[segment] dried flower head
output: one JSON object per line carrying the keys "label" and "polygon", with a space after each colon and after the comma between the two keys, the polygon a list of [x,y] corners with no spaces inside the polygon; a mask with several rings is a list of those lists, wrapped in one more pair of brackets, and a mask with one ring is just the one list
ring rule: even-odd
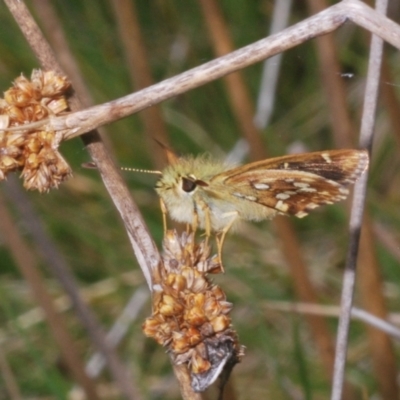
{"label": "dried flower head", "polygon": [[192,377],[192,388],[197,391],[202,391],[215,381],[222,371],[226,368],[232,368],[234,364],[238,362],[243,354],[243,347],[239,345],[236,332],[232,328],[229,314],[232,308],[232,304],[226,301],[225,293],[216,285],[211,282],[207,274],[221,272],[221,265],[217,256],[210,256],[210,248],[205,240],[199,244],[194,243],[194,235],[185,233],[180,236],[174,231],[167,231],[163,244],[163,260],[161,289],[153,294],[153,313],[151,317],[147,318],[143,326],[144,333],[167,348],[173,360],[177,364],[187,363]]}
{"label": "dried flower head", "polygon": [[[71,175],[71,169],[58,150],[60,140],[54,131],[37,131],[24,129],[24,124],[32,123],[67,110],[68,106],[64,93],[68,90],[70,85],[66,78],[52,71],[33,70],[30,80],[22,75],[15,80],[12,87],[4,93],[4,98],[0,100],[0,141],[0,180],[5,179],[7,174],[12,171],[21,170],[24,181],[24,186],[28,189],[36,189],[43,192],[57,186]],[[18,126],[22,129],[14,129]],[[5,130],[12,127],[12,130]]]}

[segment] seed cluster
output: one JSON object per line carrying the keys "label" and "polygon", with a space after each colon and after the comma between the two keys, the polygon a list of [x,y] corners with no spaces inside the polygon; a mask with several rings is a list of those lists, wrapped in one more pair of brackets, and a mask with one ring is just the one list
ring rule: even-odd
{"label": "seed cluster", "polygon": [[[237,363],[243,354],[243,347],[239,345],[236,332],[232,329],[229,314],[232,308],[232,304],[226,301],[225,293],[207,277],[208,273],[221,273],[221,266],[217,256],[210,257],[210,246],[204,241],[199,244],[194,244],[194,235],[185,233],[180,236],[174,231],[168,231],[164,239],[163,246],[164,253],[163,260],[161,290],[154,293],[153,302],[153,315],[145,320],[143,328],[145,334],[167,348],[176,364],[187,363],[191,374],[203,374],[215,367],[212,363],[217,362],[210,355],[210,349],[223,352],[227,342],[231,344],[231,355]],[[221,354],[218,360],[223,359],[225,354]]]}
{"label": "seed cluster", "polygon": [[33,70],[30,80],[22,75],[15,80],[12,87],[4,93],[4,98],[0,98],[0,129],[0,156],[0,180],[4,180],[9,172],[21,170],[25,188],[32,190],[36,189],[41,192],[45,192],[52,188],[57,187],[60,183],[71,175],[71,169],[57,149],[60,141],[54,131],[24,129],[24,125],[35,122],[59,114],[67,109],[68,105],[64,94],[70,86],[66,78],[57,74],[53,71]]}

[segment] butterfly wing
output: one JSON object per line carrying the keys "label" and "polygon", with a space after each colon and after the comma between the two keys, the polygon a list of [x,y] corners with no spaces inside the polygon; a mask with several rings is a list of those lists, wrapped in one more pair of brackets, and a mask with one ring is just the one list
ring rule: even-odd
{"label": "butterfly wing", "polygon": [[[264,160],[226,171],[213,177],[210,181],[210,189],[223,185],[224,193],[229,192],[231,201],[235,203],[239,199],[267,207],[279,213],[293,215],[301,218],[317,207],[326,204],[332,204],[346,198],[348,191],[347,187],[355,181],[368,166],[368,155],[366,151],[358,150],[334,150],[329,151],[292,155]],[[242,212],[242,217],[246,219],[260,219],[256,216],[252,217],[251,212],[258,213],[256,209],[252,210],[248,207],[250,215]]]}

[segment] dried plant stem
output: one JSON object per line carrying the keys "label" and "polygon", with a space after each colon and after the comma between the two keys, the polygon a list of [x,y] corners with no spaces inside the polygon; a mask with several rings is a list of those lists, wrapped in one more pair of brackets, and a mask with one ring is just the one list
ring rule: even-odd
{"label": "dried plant stem", "polygon": [[[128,375],[127,370],[118,358],[111,345],[107,340],[102,328],[97,321],[95,316],[82,300],[79,292],[77,283],[69,270],[68,266],[63,256],[58,250],[56,244],[49,238],[41,221],[33,209],[28,197],[14,177],[7,180],[7,194],[13,202],[26,225],[37,249],[50,269],[52,273],[58,280],[68,295],[78,317],[88,333],[94,346],[100,351],[107,360],[107,365],[114,377],[115,381],[122,393],[124,393],[127,399],[139,399],[140,397],[131,383],[131,379]],[[118,378],[114,376],[118,374]]]}
{"label": "dried plant stem", "polygon": [[[43,29],[46,36],[55,52],[58,61],[67,74],[69,79],[73,82],[73,88],[86,108],[93,105],[93,99],[80,70],[79,66],[71,50],[62,28],[63,25],[54,7],[54,3],[49,0],[32,0],[32,5]],[[103,142],[106,146],[109,153],[113,151],[111,141],[108,136],[104,127],[97,127]]]}
{"label": "dried plant stem", "polygon": [[[356,264],[358,252],[358,246],[362,224],[367,180],[368,176],[365,173],[355,184],[350,220],[350,239],[343,282],[343,286],[341,303],[342,311],[339,324],[336,348],[336,353],[332,392],[331,397],[332,400],[340,400],[342,396],[344,377],[344,370],[347,350],[348,334],[355,283],[356,271]],[[383,40],[373,34],[371,45],[367,83],[364,99],[364,105],[360,138],[360,143],[361,147],[371,149],[379,84],[380,71],[383,47]],[[378,11],[382,13],[386,12],[387,4],[387,0],[378,1]]]}
{"label": "dried plant stem", "polygon": [[[150,73],[151,69],[149,65],[148,58],[141,32],[136,10],[135,2],[128,0],[111,0],[116,15],[119,31],[123,46],[125,56],[129,69],[131,80],[137,90],[150,86],[154,83],[153,79]],[[145,130],[149,154],[156,169],[164,168],[167,163],[166,154],[164,150],[154,139],[156,139],[165,145],[169,143],[167,131],[162,115],[161,108],[157,106],[153,106],[148,108],[139,114],[139,117],[143,123]]]}
{"label": "dried plant stem", "polygon": [[[264,62],[262,75],[257,102],[257,108],[254,120],[255,125],[260,129],[265,129],[268,125],[274,109],[276,90],[281,66],[282,54],[277,54]],[[275,0],[270,31],[271,35],[281,31],[287,27],[289,21],[293,0]]]}
{"label": "dried plant stem", "polygon": [[172,362],[174,373],[177,378],[180,385],[181,392],[183,400],[202,400],[202,395],[193,391],[191,387],[191,381],[187,366],[183,364],[184,365],[177,365]]}
{"label": "dried plant stem", "polygon": [[[340,307],[335,305],[325,305],[309,303],[278,301],[269,301],[265,303],[265,309],[280,310],[280,311],[296,313],[307,314],[329,317],[340,317]],[[400,341],[400,328],[394,325],[395,322],[399,323],[400,315],[398,314],[394,314],[388,315],[389,322],[378,317],[366,311],[359,308],[353,307],[351,313],[352,318],[358,320],[362,321],[380,330],[387,333]]]}
{"label": "dried plant stem", "polygon": [[10,400],[22,400],[22,396],[13,373],[7,361],[7,358],[3,351],[1,343],[0,346],[0,371],[5,387],[7,393],[8,393]]}
{"label": "dried plant stem", "polygon": [[[137,256],[138,262],[142,268],[150,288],[156,283],[158,266],[160,260],[158,252],[130,195],[119,174],[101,141],[97,133],[92,132],[83,138],[89,150],[101,173],[106,186],[115,204],[123,219],[133,248]],[[105,339],[105,335],[99,327],[94,316],[81,301],[72,276],[61,262],[61,270],[64,278],[61,282],[69,293],[80,318],[98,349],[106,356],[108,365],[115,381],[126,398],[140,398],[139,394],[132,384],[132,380],[128,375],[126,370],[115,355]],[[44,68],[60,72],[61,68],[58,64],[48,44],[42,36],[40,31],[24,4],[14,0],[6,0],[6,3],[28,41]],[[77,98],[71,98],[71,109],[78,109],[80,104]]]}
{"label": "dried plant stem", "polygon": [[394,258],[396,258],[397,262],[400,263],[400,249],[398,240],[392,231],[382,224],[376,221],[373,226],[375,236],[376,236],[381,243]]}
{"label": "dried plant stem", "polygon": [[[109,123],[137,112],[167,99],[214,80],[296,46],[308,40],[334,31],[347,21],[350,20],[381,37],[389,43],[400,49],[400,28],[396,23],[375,11],[358,0],[346,0],[329,8],[318,14],[290,27],[279,33],[266,38],[231,53],[140,91],[110,102],[61,117],[56,117],[28,126],[45,126],[62,133],[65,139],[69,139],[90,131],[98,126]],[[8,4],[12,0],[6,0]]]}
{"label": "dried plant stem", "polygon": [[40,273],[28,246],[19,234],[16,225],[9,215],[7,208],[2,199],[0,197],[0,220],[1,230],[8,233],[3,238],[16,261],[18,267],[27,282],[28,282],[37,301],[45,313],[48,323],[54,338],[69,369],[76,380],[82,387],[89,399],[98,399],[96,389],[93,381],[87,376],[73,341],[69,334],[63,320],[53,307],[53,300],[47,291]]}
{"label": "dried plant stem", "polygon": [[397,146],[397,154],[400,154],[400,114],[398,111],[400,108],[399,100],[398,100],[394,86],[389,84],[389,82],[393,82],[393,80],[388,62],[384,58],[382,65],[382,72],[381,70],[383,86],[381,87],[382,97],[389,115],[392,126],[391,132],[396,140]]}
{"label": "dried plant stem", "polygon": [[[374,248],[371,244],[375,242],[372,231],[372,224],[368,216],[364,215],[363,227],[361,232],[360,245],[360,256],[358,262],[360,285],[361,292],[366,309],[378,317],[387,318],[387,312],[384,299],[382,295],[382,280],[378,265],[377,258]],[[374,369],[383,399],[394,399],[399,397],[399,390],[397,380],[397,370],[394,349],[389,337],[380,331],[370,328],[368,331],[373,360]],[[365,96],[360,138],[360,145],[371,150],[379,88],[383,53],[383,42],[380,37],[372,36],[371,49]],[[388,0],[376,0],[376,10],[385,15],[388,4]],[[362,188],[365,194],[366,178],[359,183],[364,184]]]}
{"label": "dried plant stem", "polygon": [[[129,328],[139,315],[139,313],[147,302],[149,297],[149,292],[142,287],[133,294],[121,313],[114,323],[112,327],[107,334],[107,340],[113,347],[117,347],[129,331]],[[89,376],[94,377],[98,377],[106,365],[106,359],[99,351],[91,356],[86,366],[86,370]]]}
{"label": "dried plant stem", "polygon": [[[319,61],[319,69],[324,90],[326,95],[325,98],[328,104],[327,108],[330,113],[330,119],[333,132],[333,138],[337,148],[350,148],[354,146],[356,136],[356,132],[349,115],[345,88],[341,74],[340,65],[333,34],[318,37],[315,41],[316,48]],[[314,14],[320,12],[328,7],[327,0],[307,0],[309,11]]]}
{"label": "dried plant stem", "polygon": [[[154,83],[150,71],[148,58],[143,40],[134,2],[127,0],[112,0],[112,4],[116,15],[120,36],[122,40],[129,69],[131,80],[138,90],[150,86]],[[169,142],[167,131],[164,122],[160,107],[154,106],[142,111],[139,115],[144,125],[149,153],[156,169],[163,169],[167,163],[167,155],[165,151],[155,140],[167,146]],[[201,395],[195,394],[191,386],[191,381],[186,366],[174,368],[174,372],[179,383],[182,397],[186,399],[196,398]]]}
{"label": "dried plant stem", "polygon": [[[71,52],[69,45],[62,29],[62,24],[50,0],[32,0],[31,2],[42,26],[43,24],[43,29],[57,57],[58,61],[64,70],[67,71],[69,79],[73,80],[74,86],[74,90],[78,92],[81,100],[88,106],[92,104],[92,98],[83,78],[78,65]],[[36,53],[42,54],[43,52],[39,47]],[[38,36],[38,40],[40,40],[40,36]],[[38,44],[38,46],[44,46],[42,45]]]}
{"label": "dried plant stem", "polygon": [[[360,240],[360,250],[357,265],[359,273],[358,277],[360,293],[364,308],[372,314],[385,320],[388,314],[383,294],[383,284],[374,244],[375,240],[372,229],[372,223],[368,215],[364,215],[363,223]],[[396,360],[393,345],[389,336],[383,332],[368,325],[367,330],[372,358],[372,363],[379,388],[383,399],[398,399],[397,371]]]}
{"label": "dried plant stem", "polygon": [[[254,109],[252,104],[250,95],[248,91],[241,72],[236,72],[223,77],[229,94],[228,98],[238,124],[243,135],[249,145],[250,155],[253,160],[259,160],[265,158],[265,148],[259,131],[256,127],[253,122]],[[227,25],[224,20],[219,6],[215,0],[199,0],[210,35],[216,56],[221,57],[229,53],[232,54],[234,48]]]}
{"label": "dried plant stem", "polygon": [[[345,90],[341,76],[335,43],[331,34],[316,39],[317,48],[321,66],[320,70],[330,112],[335,142],[338,147],[352,147],[356,133],[349,114]],[[385,303],[381,289],[382,283],[380,278],[378,261],[374,252],[375,242],[371,235],[362,235],[360,244],[361,248],[359,264],[361,271],[359,278],[362,288],[366,288],[367,293],[363,298],[364,307],[382,318],[386,317]],[[390,345],[389,338],[381,332],[375,332],[375,336],[370,332],[370,346],[373,362],[376,367],[378,380],[381,387],[394,387],[396,372],[393,349]],[[314,13],[319,12],[328,6],[326,0],[308,0],[309,9]],[[348,387],[343,397],[353,398],[354,394],[347,394]],[[388,361],[384,365],[381,360],[382,358]],[[387,384],[390,379],[393,384]]]}
{"label": "dried plant stem", "polygon": [[[276,217],[274,226],[281,240],[282,253],[284,254],[290,270],[297,296],[301,301],[309,303],[318,303],[318,297],[314,288],[309,278],[307,267],[304,260],[296,234],[289,220],[282,217]],[[328,376],[332,374],[334,363],[334,342],[325,320],[318,316],[308,315],[307,320],[314,338],[316,347],[320,354],[322,363]]]}
{"label": "dried plant stem", "polygon": [[[157,249],[151,237],[136,205],[133,201],[125,184],[119,175],[119,171],[115,166],[96,132],[92,131],[89,134],[84,136],[83,139],[88,149],[100,172],[107,189],[126,226],[127,232],[139,264],[150,288],[157,282],[158,276],[158,265],[160,261],[160,257]],[[14,0],[5,0],[6,3],[22,30],[22,31],[28,42],[45,69],[50,69],[56,71],[62,71],[50,47],[44,38],[29,12],[22,2]],[[70,105],[71,109],[77,109],[81,107],[78,98],[73,96],[70,100]]]}

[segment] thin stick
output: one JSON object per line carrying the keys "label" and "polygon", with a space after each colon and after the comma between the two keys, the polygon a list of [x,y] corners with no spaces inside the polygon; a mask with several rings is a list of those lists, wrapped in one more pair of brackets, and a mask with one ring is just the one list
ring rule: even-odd
{"label": "thin stick", "polygon": [[[50,0],[32,0],[32,6],[46,37],[54,50],[59,63],[67,74],[69,79],[73,82],[73,89],[78,95],[84,106],[88,107],[94,104],[93,98],[82,74],[79,66],[73,53],[63,30],[63,25],[55,9],[54,1]],[[109,153],[113,152],[113,148],[112,143],[104,127],[98,127],[103,142],[106,146]]]}
{"label": "thin stick", "polygon": [[[281,66],[282,54],[278,54],[264,61],[263,69],[259,91],[256,107],[256,113],[254,117],[254,124],[260,129],[265,129],[269,122],[274,109],[276,90]],[[292,0],[275,0],[274,3],[270,33],[274,34],[281,31],[287,27],[293,2]]]}
{"label": "thin stick", "polygon": [[0,345],[0,372],[2,376],[5,387],[5,391],[8,393],[10,400],[22,400],[22,396],[12,370],[7,361],[6,354],[3,352],[2,345]]}
{"label": "thin stick", "polygon": [[[97,132],[92,132],[86,135],[83,139],[95,163],[101,174],[106,187],[125,224],[129,238],[137,258],[151,290],[158,278],[158,266],[160,262],[160,256],[139,212],[130,195],[129,191],[120,176],[118,170],[114,165]],[[59,269],[53,269],[59,278],[65,289],[69,294],[82,323],[90,335],[93,342],[106,357],[109,369],[124,396],[129,399],[137,399],[141,397],[138,391],[132,383],[132,379],[123,365],[107,342],[104,333],[97,322],[94,316],[81,300],[72,275],[55,250],[55,246],[50,246],[53,251],[50,258],[54,257],[49,265],[58,265]],[[50,47],[23,2],[12,0],[5,0],[6,4],[19,25],[22,31],[36,55],[45,69],[51,69],[63,73]],[[81,105],[77,97],[72,97],[70,103],[71,109],[79,109]],[[44,240],[44,249],[49,244]],[[42,239],[48,239],[45,234]]]}
{"label": "thin stick", "polygon": [[[158,266],[160,262],[160,256],[154,242],[151,237],[141,215],[137,206],[133,201],[129,191],[119,173],[119,169],[114,165],[108,152],[102,143],[100,138],[96,131],[92,131],[82,138],[85,143],[92,158],[101,174],[104,183],[111,197],[125,224],[129,238],[139,264],[151,291],[153,283],[157,283],[158,275]],[[26,39],[45,69],[57,71],[64,74],[53,53],[51,48],[41,34],[40,30],[22,1],[10,0],[4,0],[19,25]],[[81,108],[79,100],[76,96],[70,98],[69,103],[72,110]]]}
{"label": "thin stick", "polygon": [[[254,114],[254,109],[249,91],[248,91],[241,71],[224,76],[223,81],[226,87],[230,106],[233,111],[236,122],[243,136],[249,144],[249,152],[252,160],[259,160],[265,158],[265,147],[262,140],[261,134],[254,124],[253,120]],[[228,27],[228,25],[225,21],[221,8],[217,0],[198,0],[202,10],[214,51],[215,56],[220,57],[226,54],[233,54],[234,46]]]}
{"label": "thin stick", "polygon": [[[339,53],[335,39],[335,35],[329,34],[317,38],[314,42],[317,52],[319,64],[319,71],[322,87],[325,93],[325,100],[327,104],[327,112],[330,118],[330,125],[335,145],[338,148],[350,148],[354,147],[358,133],[351,120],[346,90],[343,78],[341,76],[341,65],[339,59]],[[311,14],[315,14],[326,8],[328,0],[306,0]]]}
{"label": "thin stick", "polygon": [[[342,395],[345,365],[348,341],[348,335],[356,276],[356,264],[358,252],[358,247],[362,223],[368,174],[364,173],[355,185],[349,225],[350,233],[349,244],[343,281],[343,287],[341,301],[341,316],[339,324],[336,347],[336,352],[331,400],[340,400]],[[360,148],[366,148],[371,152],[377,100],[378,96],[380,71],[383,49],[383,40],[373,34],[372,38],[366,87],[364,98],[364,105],[360,137]],[[385,14],[387,7],[387,0],[380,0],[377,4],[377,11]]]}
{"label": "thin stick", "polygon": [[[335,305],[324,305],[312,303],[281,301],[269,301],[265,303],[265,308],[268,309],[277,310],[287,312],[306,314],[330,317],[339,317],[341,313],[340,307]],[[400,341],[400,328],[396,326],[393,322],[398,321],[400,314],[394,314],[388,315],[389,323],[387,320],[377,317],[365,310],[353,306],[351,313],[352,318],[358,320],[362,321],[390,335]]]}
{"label": "thin stick", "polygon": [[4,236],[4,240],[11,252],[22,275],[30,287],[37,302],[41,307],[46,316],[46,319],[54,339],[71,374],[82,387],[88,399],[93,400],[99,399],[94,381],[91,380],[85,372],[83,364],[78,354],[77,347],[69,334],[68,330],[62,318],[56,311],[53,305],[53,300],[48,292],[41,274],[35,261],[34,257],[31,257],[31,250],[18,232],[17,225],[10,216],[5,203],[0,197],[0,229],[8,234]]}
{"label": "thin stick", "polygon": [[190,380],[190,375],[186,365],[177,365],[172,362],[174,373],[177,378],[179,382],[180,387],[182,396],[183,399],[188,400],[202,400],[202,395],[193,391],[191,387]]}
{"label": "thin stick", "polygon": [[374,234],[390,254],[396,259],[399,264],[400,262],[400,249],[399,242],[392,231],[387,227],[383,224],[379,222],[375,222],[373,225]]}
{"label": "thin stick", "polygon": [[44,127],[60,132],[65,140],[73,138],[104,124],[112,122],[142,110],[155,104],[238,70],[294,47],[311,39],[334,31],[347,21],[350,20],[381,37],[389,43],[400,49],[400,26],[391,20],[380,14],[358,0],[345,0],[301,22],[290,27],[279,33],[251,44],[224,56],[142,90],[119,99],[64,116],[58,116],[32,124],[26,126]]}
{"label": "thin stick", "polygon": [[[129,71],[130,78],[133,84],[132,87],[138,90],[151,86],[154,82],[151,72],[150,64],[143,39],[136,8],[135,1],[129,0],[111,0],[115,13],[117,25]],[[167,163],[167,159],[165,151],[160,147],[154,139],[166,145],[169,143],[167,129],[165,125],[160,107],[153,105],[138,115],[141,120],[145,130],[147,147],[154,166],[158,169],[164,168]]]}
{"label": "thin stick", "polygon": [[52,273],[58,280],[67,293],[76,313],[82,324],[85,328],[93,344],[103,355],[107,360],[107,365],[118,387],[127,399],[140,399],[140,395],[132,384],[127,370],[118,357],[111,344],[106,340],[106,336],[101,325],[98,322],[95,316],[82,300],[75,279],[70,270],[63,255],[59,251],[56,245],[47,234],[42,222],[33,209],[25,192],[20,186],[15,177],[10,177],[7,182],[7,195],[12,201],[22,218],[34,241],[34,244]]}
{"label": "thin stick", "polygon": [[[107,340],[113,347],[117,347],[127,333],[130,327],[136,319],[149,297],[149,292],[142,287],[134,293],[122,311],[107,334]],[[94,378],[99,376],[106,365],[106,358],[99,352],[97,352],[91,356],[86,366],[86,371],[89,376]]]}

